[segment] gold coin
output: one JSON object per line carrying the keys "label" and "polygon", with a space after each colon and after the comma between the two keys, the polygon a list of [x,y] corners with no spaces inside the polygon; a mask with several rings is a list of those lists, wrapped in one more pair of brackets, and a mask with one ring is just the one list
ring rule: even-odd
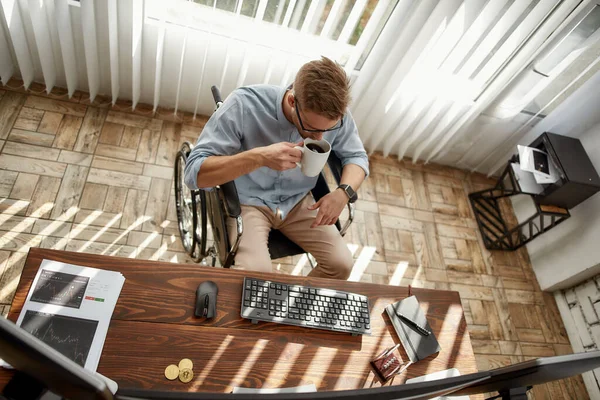
{"label": "gold coin", "polygon": [[183,358],[179,363],[179,368],[180,370],[187,369],[193,370],[193,363],[190,359],[186,358]]}
{"label": "gold coin", "polygon": [[166,378],[170,380],[176,380],[180,373],[180,371],[177,365],[172,364],[167,367],[166,368],[164,373]]}
{"label": "gold coin", "polygon": [[193,371],[190,369],[186,369],[188,368],[180,370],[179,375],[179,380],[184,383],[187,383],[191,381],[193,377]]}

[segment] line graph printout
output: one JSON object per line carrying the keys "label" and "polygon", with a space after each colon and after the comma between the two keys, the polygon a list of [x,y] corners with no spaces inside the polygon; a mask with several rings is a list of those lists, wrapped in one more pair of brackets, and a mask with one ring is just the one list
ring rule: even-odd
{"label": "line graph printout", "polygon": [[42,303],[47,303],[76,308],[80,308],[90,278],[87,277],[42,269],[36,286],[31,297],[31,301]]}
{"label": "line graph printout", "polygon": [[98,321],[39,312],[27,310],[21,324],[21,327],[59,352],[83,367],[86,363],[98,324]]}
{"label": "line graph printout", "polygon": [[124,276],[119,272],[76,265],[50,260],[42,260],[17,321],[17,325],[27,330],[55,349],[91,371],[96,372],[112,315],[125,281]]}

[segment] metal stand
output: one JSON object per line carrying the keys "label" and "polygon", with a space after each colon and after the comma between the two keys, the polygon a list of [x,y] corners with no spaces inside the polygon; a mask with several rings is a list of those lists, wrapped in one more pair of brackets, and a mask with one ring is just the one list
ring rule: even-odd
{"label": "metal stand", "polygon": [[469,194],[469,198],[486,248],[490,250],[504,250],[513,251],[518,249],[537,237],[570,217],[570,213],[567,209],[546,205],[539,204],[536,195],[529,194],[534,201],[536,212],[532,217],[510,230],[503,218],[498,200],[503,198],[526,193],[522,192],[511,165],[512,159],[493,188]]}

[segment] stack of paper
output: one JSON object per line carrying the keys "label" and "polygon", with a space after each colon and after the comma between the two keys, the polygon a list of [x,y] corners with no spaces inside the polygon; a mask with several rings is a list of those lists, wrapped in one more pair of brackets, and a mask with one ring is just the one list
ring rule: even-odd
{"label": "stack of paper", "polygon": [[517,147],[519,155],[520,165],[520,169],[523,171],[532,173],[535,180],[538,184],[551,184],[557,182],[559,179],[559,175],[557,170],[548,154],[538,149],[519,145]]}
{"label": "stack of paper", "polygon": [[48,260],[43,260],[34,280],[16,324],[88,370],[96,371],[112,315],[125,280],[122,273],[74,265]]}

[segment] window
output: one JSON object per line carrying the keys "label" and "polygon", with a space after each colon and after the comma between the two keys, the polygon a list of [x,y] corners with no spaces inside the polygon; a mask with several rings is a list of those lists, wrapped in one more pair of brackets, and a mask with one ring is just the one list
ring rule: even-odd
{"label": "window", "polygon": [[[158,21],[165,17],[167,23],[184,26],[188,25],[198,31],[209,31],[208,25],[213,24],[213,32],[218,35],[231,36],[242,41],[254,41],[257,45],[289,52],[293,52],[289,44],[305,40],[298,47],[320,48],[322,54],[332,56],[343,65],[350,59],[353,51],[360,51],[360,57],[354,68],[359,71],[399,0],[382,1],[378,0],[194,0],[192,4],[181,0],[170,2],[168,6],[159,4],[156,0],[146,1],[148,18]],[[358,42],[369,23],[374,24],[374,29],[369,29],[368,37],[364,38],[365,44],[357,48]],[[247,32],[256,33],[256,39],[270,36],[273,40],[253,40]],[[281,49],[278,43],[285,43],[281,36],[292,40]],[[278,31],[277,35],[272,35],[276,27],[286,27],[286,32]],[[217,12],[212,22],[210,17],[213,6]],[[381,8],[373,17],[379,3]],[[231,33],[233,29],[237,30],[240,34]],[[261,22],[258,27],[255,22]]]}

